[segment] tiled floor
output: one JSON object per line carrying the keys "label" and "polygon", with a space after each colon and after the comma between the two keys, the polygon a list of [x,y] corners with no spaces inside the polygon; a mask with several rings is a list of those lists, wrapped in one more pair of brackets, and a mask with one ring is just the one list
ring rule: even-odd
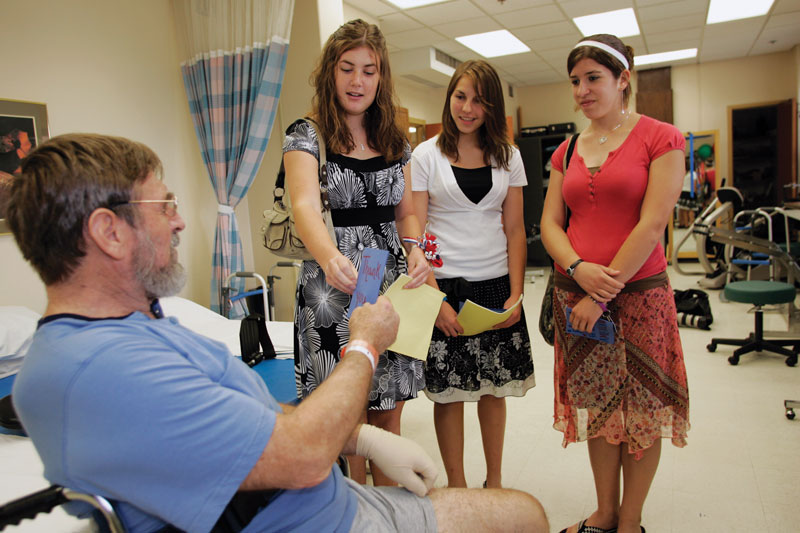
{"label": "tiled floor", "polygon": [[[726,360],[734,347],[720,346],[714,354],[705,350],[711,336],[741,338],[753,330],[754,318],[747,305],[720,302],[719,291],[709,291],[714,320],[711,331],[681,329],[690,390],[690,414],[692,426],[687,447],[680,449],[664,442],[661,462],[644,510],[643,523],[649,533],[750,532],[795,533],[800,531],[800,416],[792,422],[784,416],[784,399],[800,399],[800,367],[786,367],[783,356],[760,354],[743,356],[738,366],[730,366]],[[534,348],[534,359],[538,385],[523,398],[510,398],[507,402],[508,417],[503,470],[504,485],[530,492],[539,498],[548,513],[552,531],[557,531],[592,513],[596,503],[585,442],[561,448],[561,434],[552,429],[553,389],[553,351],[538,335],[538,313],[546,278],[537,276],[535,283],[527,283],[524,303]],[[403,415],[403,434],[421,443],[442,468],[432,422],[432,403],[424,396],[407,403]],[[486,473],[475,409],[466,408],[465,468],[470,486],[480,487]],[[787,320],[776,310],[765,315],[765,330],[787,330]],[[674,289],[697,288],[698,276],[683,276],[669,270]],[[447,483],[442,473],[437,485]]]}

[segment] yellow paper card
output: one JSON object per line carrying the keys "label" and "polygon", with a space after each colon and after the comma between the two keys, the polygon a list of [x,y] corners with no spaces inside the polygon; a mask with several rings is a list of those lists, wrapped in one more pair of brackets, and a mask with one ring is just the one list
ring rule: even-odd
{"label": "yellow paper card", "polygon": [[396,340],[388,349],[421,360],[426,360],[434,324],[445,294],[428,285],[423,285],[413,289],[403,289],[404,285],[412,279],[404,273],[392,284],[384,294],[392,303],[396,311],[400,315],[399,327]]}
{"label": "yellow paper card", "polygon": [[458,314],[457,319],[464,330],[463,336],[469,336],[477,334],[490,329],[495,325],[504,321],[508,318],[517,306],[521,304],[522,298],[522,294],[517,302],[510,308],[502,312],[498,312],[479,305],[467,299]]}

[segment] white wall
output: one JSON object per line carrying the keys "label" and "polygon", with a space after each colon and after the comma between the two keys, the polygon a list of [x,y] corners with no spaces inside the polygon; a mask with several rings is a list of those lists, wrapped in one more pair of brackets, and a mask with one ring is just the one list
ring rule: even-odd
{"label": "white wall", "polygon": [[[3,56],[2,98],[41,102],[47,105],[51,135],[78,131],[104,133],[128,137],[147,144],[159,154],[164,164],[166,182],[180,198],[182,215],[188,225],[182,236],[180,256],[189,273],[189,282],[182,294],[205,305],[209,302],[210,268],[216,205],[200,156],[189,113],[180,72],[172,14],[169,3],[162,0],[111,2],[100,0],[27,0],[23,2],[4,2],[0,26],[0,47],[7,52]],[[11,235],[0,237],[0,305],[24,304],[38,311],[45,308],[45,292],[35,273],[22,258]]]}
{"label": "white wall", "polygon": [[441,123],[442,111],[446,92],[446,88],[435,88],[427,87],[395,75],[394,80],[395,90],[399,105],[409,110],[409,116],[418,119],[424,120],[426,124],[437,123]]}

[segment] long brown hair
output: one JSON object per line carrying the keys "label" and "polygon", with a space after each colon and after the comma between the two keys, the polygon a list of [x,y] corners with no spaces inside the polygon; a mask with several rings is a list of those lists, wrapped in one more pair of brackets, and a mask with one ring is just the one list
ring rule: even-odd
{"label": "long brown hair", "polygon": [[[599,48],[592,46],[581,46],[572,50],[568,56],[567,65],[567,72],[570,73],[578,62],[583,59],[588,58],[593,60],[609,69],[617,80],[625,69],[625,67],[620,61],[609,53]],[[629,66],[628,70],[633,72],[634,64],[634,52],[633,48],[625,44],[616,36],[609,34],[598,34],[586,37],[580,41],[596,41],[608,45],[623,55],[628,62]],[[627,86],[623,91],[623,104],[627,107],[632,91],[630,83]]]}
{"label": "long brown hair", "polygon": [[368,108],[364,118],[368,144],[372,148],[382,154],[387,161],[399,160],[404,151],[406,140],[395,121],[396,109],[387,49],[385,40],[378,27],[358,19],[343,24],[328,38],[318,63],[311,77],[311,82],[316,90],[312,102],[312,117],[318,122],[328,149],[331,153],[348,153],[356,147],[345,119],[345,112],[338,101],[335,82],[338,63],[343,53],[362,46],[368,47],[376,57],[380,77],[374,102]]}
{"label": "long brown hair", "polygon": [[450,99],[462,75],[468,77],[479,95],[484,113],[484,122],[478,131],[479,145],[484,155],[484,162],[488,165],[493,163],[507,170],[512,152],[512,146],[507,137],[504,100],[501,83],[498,74],[490,64],[482,60],[469,60],[460,64],[455,71],[448,86],[442,117],[442,130],[436,144],[444,154],[458,162],[458,151],[457,146],[460,133],[450,111]]}

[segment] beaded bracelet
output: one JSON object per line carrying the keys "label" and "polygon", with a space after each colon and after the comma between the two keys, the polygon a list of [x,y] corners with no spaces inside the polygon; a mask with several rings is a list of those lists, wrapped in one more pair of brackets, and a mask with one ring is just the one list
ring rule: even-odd
{"label": "beaded bracelet", "polygon": [[606,304],[602,302],[600,302],[596,300],[592,297],[590,295],[590,299],[596,304],[600,307],[603,312],[608,312],[608,308]]}
{"label": "beaded bracelet", "polygon": [[440,256],[440,244],[435,235],[430,233],[425,232],[419,238],[403,237],[402,242],[412,244],[418,246],[423,252],[426,258],[431,264],[431,266],[437,268],[442,266],[443,262]]}

